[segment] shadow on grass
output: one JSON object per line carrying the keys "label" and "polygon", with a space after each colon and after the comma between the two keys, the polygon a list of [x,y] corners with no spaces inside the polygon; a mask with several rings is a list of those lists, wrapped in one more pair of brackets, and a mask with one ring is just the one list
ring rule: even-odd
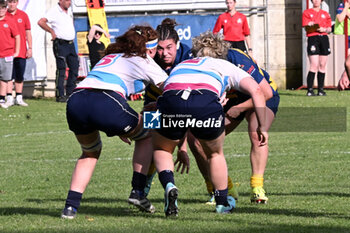
{"label": "shadow on grass", "polygon": [[[298,192],[284,193],[280,193],[268,192],[267,190],[267,195],[270,196],[270,195],[273,196],[317,196],[342,197],[350,197],[350,193],[346,193],[330,192]],[[250,193],[246,192],[239,192],[239,195],[243,197],[249,197],[250,195]]]}
{"label": "shadow on grass", "polygon": [[301,217],[308,218],[314,218],[319,217],[330,218],[335,219],[333,218],[344,219],[349,219],[350,217],[349,215],[345,215],[336,213],[328,212],[317,212],[305,211],[293,209],[273,209],[261,208],[260,206],[252,205],[252,207],[238,207],[235,212],[237,213],[260,214],[276,215],[285,216]]}
{"label": "shadow on grass", "polygon": [[[83,198],[81,202],[82,203],[127,203],[127,196],[125,199],[115,198],[103,198],[91,197],[89,198]],[[65,203],[66,199],[61,199],[55,198],[57,199],[26,199],[27,202],[33,202],[39,204],[51,202],[58,202]],[[179,201],[182,203],[189,204],[187,203],[194,204],[199,204],[203,203],[203,199],[194,198],[188,199],[190,198],[183,198],[179,197]],[[156,198],[148,197],[149,200],[153,203],[164,203],[164,199],[160,198]]]}

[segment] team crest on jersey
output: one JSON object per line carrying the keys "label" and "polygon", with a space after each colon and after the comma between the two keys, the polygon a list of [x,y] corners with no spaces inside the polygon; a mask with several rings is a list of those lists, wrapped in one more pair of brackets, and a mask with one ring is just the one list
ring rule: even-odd
{"label": "team crest on jersey", "polygon": [[225,18],[224,23],[227,23],[227,20]]}
{"label": "team crest on jersey", "polygon": [[310,14],[310,17],[313,18],[313,14]]}
{"label": "team crest on jersey", "polygon": [[310,49],[313,53],[314,52],[316,51],[316,48],[313,44]]}
{"label": "team crest on jersey", "polygon": [[6,22],[3,26],[4,28],[8,28],[9,27],[7,23]]}
{"label": "team crest on jersey", "polygon": [[242,64],[237,64],[237,67],[241,69],[245,68],[244,67],[244,65]]}
{"label": "team crest on jersey", "polygon": [[21,18],[19,18],[18,21],[18,23],[22,23],[23,22]]}
{"label": "team crest on jersey", "polygon": [[242,23],[242,19],[240,17],[237,21],[237,23],[240,23],[238,24]]}
{"label": "team crest on jersey", "polygon": [[325,18],[327,17],[323,14],[322,13],[321,18]]}

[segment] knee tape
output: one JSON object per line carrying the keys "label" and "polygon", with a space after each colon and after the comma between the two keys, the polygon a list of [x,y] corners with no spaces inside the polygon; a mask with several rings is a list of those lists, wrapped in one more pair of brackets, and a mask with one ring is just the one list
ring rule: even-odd
{"label": "knee tape", "polygon": [[81,144],[81,146],[82,150],[86,152],[97,152],[101,150],[102,146],[102,142],[100,138],[100,135],[93,143],[87,144],[83,144],[85,145]]}
{"label": "knee tape", "polygon": [[149,130],[147,129],[142,128],[141,130],[137,132],[134,136],[130,137],[130,139],[135,141],[143,139],[147,137],[149,133]]}

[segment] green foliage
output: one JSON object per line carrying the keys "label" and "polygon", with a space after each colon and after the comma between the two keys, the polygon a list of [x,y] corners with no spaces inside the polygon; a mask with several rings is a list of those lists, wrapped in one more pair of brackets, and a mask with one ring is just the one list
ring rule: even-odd
{"label": "green foliage", "polygon": [[[267,205],[250,204],[249,197],[250,192],[249,181],[251,173],[249,158],[250,143],[246,131],[246,122],[242,123],[240,130],[229,135],[226,140],[224,149],[231,177],[240,184],[239,189],[240,197],[235,213],[228,215],[219,215],[214,213],[214,206],[204,205],[208,199],[204,182],[191,155],[191,167],[189,175],[175,173],[176,184],[179,189],[179,217],[175,220],[165,218],[163,211],[163,190],[156,176],[149,198],[156,208],[156,213],[152,215],[139,212],[128,205],[127,199],[131,189],[132,161],[133,147],[121,142],[118,137],[108,138],[102,133],[103,151],[93,177],[85,193],[77,218],[71,221],[59,219],[60,213],[63,208],[75,162],[80,155],[80,147],[75,138],[68,128],[65,117],[65,104],[57,103],[52,100],[40,99],[27,100],[29,107],[12,107],[8,109],[0,109],[0,233],[13,232],[83,232],[87,233],[118,232],[289,232],[350,232],[350,214],[349,210],[350,192],[349,180],[350,174],[350,141],[349,124],[350,92],[327,91],[327,97],[305,97],[305,91],[281,91],[281,112],[276,119],[282,127],[299,114],[303,116],[303,111],[295,112],[290,108],[318,107],[313,116],[322,120],[329,129],[323,132],[280,128],[270,133],[270,155],[265,177],[265,187],[269,200]],[[307,121],[313,122],[312,113],[300,121],[300,129],[307,127]],[[321,111],[324,107],[342,109],[339,114],[331,115],[332,111]],[[136,109],[140,110],[143,102],[137,101],[129,103]],[[332,130],[332,122],[337,122],[337,130]],[[339,125],[338,115],[346,120]],[[282,109],[287,108],[290,114]]]}

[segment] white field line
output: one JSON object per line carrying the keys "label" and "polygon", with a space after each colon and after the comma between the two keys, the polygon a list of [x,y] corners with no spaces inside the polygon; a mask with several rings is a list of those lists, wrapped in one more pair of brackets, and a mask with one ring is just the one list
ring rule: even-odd
{"label": "white field line", "polygon": [[[75,162],[78,160],[76,159],[59,159],[55,160],[45,159],[28,159],[14,160],[8,159],[10,160],[0,160],[0,163],[24,163],[22,162],[31,163],[49,163],[66,162]],[[131,158],[119,158],[101,159],[100,157],[100,163],[111,161],[129,161],[133,159]]]}
{"label": "white field line", "polygon": [[53,131],[39,132],[33,133],[19,134],[21,133],[12,134],[2,135],[3,138],[13,137],[20,136],[37,136],[41,135],[56,134],[61,134],[70,133],[70,131],[68,130],[66,131]]}

